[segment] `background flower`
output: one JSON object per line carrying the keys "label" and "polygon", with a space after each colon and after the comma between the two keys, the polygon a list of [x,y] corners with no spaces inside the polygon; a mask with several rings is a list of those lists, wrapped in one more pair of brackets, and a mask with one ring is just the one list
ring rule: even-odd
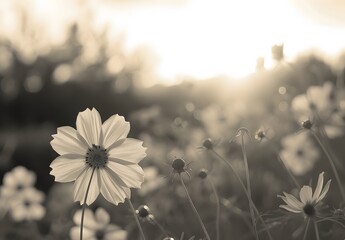
{"label": "background flower", "polygon": [[14,221],[21,221],[26,220],[30,221],[35,220],[39,220],[43,218],[45,214],[45,209],[42,205],[42,204],[44,200],[44,193],[33,188],[25,188],[15,197],[17,198],[12,199],[10,203],[10,208],[9,210],[10,214]]}
{"label": "background flower", "polygon": [[319,156],[319,151],[311,140],[306,132],[301,132],[303,133],[289,135],[285,137],[281,140],[282,146],[283,148],[280,153],[282,159],[287,168],[290,169],[293,174],[297,175],[301,175],[305,174],[311,170],[312,170]]}
{"label": "background flower", "polygon": [[[123,230],[118,226],[110,223],[110,217],[108,213],[102,208],[98,208],[94,213],[89,209],[85,209],[84,229],[83,231],[84,239],[111,240],[127,240],[127,231]],[[73,218],[74,222],[77,226],[73,227],[70,231],[70,238],[73,240],[80,240],[80,226],[81,212],[79,209],[75,214]]]}
{"label": "background flower", "polygon": [[26,188],[30,188],[33,187],[36,181],[36,177],[35,173],[22,166],[17,166],[10,171],[5,174],[3,180],[3,184],[0,191],[2,197],[7,198],[15,197],[17,193],[18,193]]}

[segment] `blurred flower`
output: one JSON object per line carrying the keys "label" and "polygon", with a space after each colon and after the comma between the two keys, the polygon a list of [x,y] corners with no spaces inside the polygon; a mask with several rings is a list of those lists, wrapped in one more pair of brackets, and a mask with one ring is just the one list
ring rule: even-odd
{"label": "blurred flower", "polygon": [[17,196],[17,197],[12,199],[9,205],[10,207],[9,212],[14,221],[18,221],[29,220],[27,221],[34,220],[39,220],[43,218],[45,214],[45,208],[41,205],[44,200],[44,193],[35,189],[36,188],[24,188]]}
{"label": "blurred flower", "polygon": [[313,195],[312,188],[309,186],[303,186],[299,192],[300,200],[296,199],[293,195],[283,192],[284,196],[278,196],[288,205],[280,205],[280,207],[284,209],[293,213],[301,213],[303,212],[306,217],[314,217],[317,213],[317,208],[319,204],[325,197],[328,191],[330,186],[331,181],[330,179],[323,188],[324,176],[324,172],[319,174],[317,185]]}
{"label": "blurred flower", "polygon": [[[110,223],[110,217],[108,213],[102,208],[98,208],[94,214],[90,209],[85,209],[85,216],[83,233],[84,239],[97,240],[114,240],[112,239],[121,240],[127,240],[127,231],[123,230],[118,226]],[[78,210],[75,214],[73,218],[74,223],[78,226],[73,227],[70,231],[70,236],[71,240],[80,240],[80,233],[81,217],[82,211]]]}
{"label": "blurred flower", "polygon": [[265,59],[263,57],[259,57],[258,59],[257,57],[256,64],[256,71],[259,72],[265,70]]}
{"label": "blurred flower", "polygon": [[312,111],[316,111],[319,117],[323,120],[325,120],[329,118],[331,114],[336,108],[336,104],[334,96],[334,87],[333,83],[329,82],[325,82],[323,86],[312,86],[308,88],[306,94],[302,94],[295,97],[292,101],[292,109],[299,121],[302,121],[309,118],[314,115]]}
{"label": "blurred flower", "polygon": [[64,83],[70,80],[73,74],[73,70],[71,65],[67,64],[61,64],[57,66],[53,73],[53,80],[58,84]]}
{"label": "blurred flower", "polygon": [[153,192],[158,189],[165,184],[165,181],[159,173],[157,168],[152,166],[151,167],[147,167],[143,169],[144,171],[145,180],[142,185],[141,188],[138,193],[142,196],[145,196]]}
{"label": "blurred flower", "polygon": [[127,137],[130,129],[130,125],[123,117],[116,114],[112,116],[102,124],[100,116],[97,110],[93,108],[92,110],[87,109],[83,112],[79,113],[76,122],[77,130],[71,127],[61,127],[57,129],[57,134],[53,135],[54,139],[50,142],[53,148],[60,156],[53,161],[50,166],[52,168],[51,175],[55,176],[56,182],[70,182],[75,181],[74,188],[74,200],[82,202],[85,197],[86,190],[90,181],[89,192],[85,204],[89,205],[94,202],[100,193],[104,196],[106,200],[116,205],[119,203],[124,202],[125,198],[130,198],[130,188],[140,188],[141,184],[144,180],[144,173],[142,169],[138,164],[146,155],[145,150],[141,141]]}
{"label": "blurred flower", "polygon": [[9,70],[12,66],[13,62],[13,56],[12,52],[7,48],[9,47],[1,46],[0,47],[0,72],[5,72]]}
{"label": "blurred flower", "polygon": [[296,134],[289,135],[282,139],[281,143],[282,143],[283,148],[280,153],[283,161],[286,167],[291,170],[292,173],[296,175],[302,175],[311,170],[319,156],[319,152],[311,140],[309,139],[308,134],[304,133]]}
{"label": "blurred flower", "polygon": [[29,170],[22,166],[18,166],[11,170],[13,171],[7,172],[4,176],[3,181],[3,185],[1,188],[1,197],[7,199],[9,199],[16,196],[19,192],[27,188],[29,188],[33,187],[36,181],[36,176],[34,172],[30,171]]}
{"label": "blurred flower", "polygon": [[276,45],[272,46],[271,50],[271,54],[273,59],[279,62],[280,61],[284,59],[284,45],[282,44],[280,45]]}
{"label": "blurred flower", "polygon": [[295,116],[298,121],[301,122],[311,118],[318,117],[325,125],[325,129],[329,137],[336,137],[343,134],[343,129],[338,125],[334,123],[336,116],[333,114],[339,113],[338,104],[337,102],[335,88],[332,82],[325,82],[323,86],[312,86],[308,88],[306,94],[302,94],[295,97],[292,101],[291,106]]}

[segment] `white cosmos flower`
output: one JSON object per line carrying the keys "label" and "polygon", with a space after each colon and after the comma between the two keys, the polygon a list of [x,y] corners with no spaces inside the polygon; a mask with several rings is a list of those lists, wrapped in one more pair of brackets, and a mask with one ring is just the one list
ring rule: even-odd
{"label": "white cosmos flower", "polygon": [[117,115],[113,115],[102,124],[100,116],[97,110],[93,108],[92,110],[88,109],[78,114],[76,124],[77,129],[65,126],[57,129],[57,134],[53,135],[54,139],[50,142],[53,148],[60,156],[53,161],[50,166],[52,168],[51,175],[55,176],[55,181],[60,182],[70,182],[75,181],[74,186],[74,200],[83,203],[89,183],[90,181],[90,189],[85,203],[89,205],[94,202],[100,192],[106,200],[116,205],[119,203],[124,202],[125,198],[130,198],[130,188],[140,188],[141,184],[144,180],[144,173],[142,169],[138,164],[146,155],[146,149],[142,145],[142,141],[130,138],[127,138],[130,128],[129,122],[125,121],[124,117]]}
{"label": "white cosmos flower", "polygon": [[5,174],[3,180],[3,185],[1,188],[1,197],[8,199],[15,196],[17,193],[26,188],[30,188],[33,187],[36,181],[36,177],[35,173],[22,166],[17,166],[10,171]]}
{"label": "white cosmos flower", "polygon": [[311,118],[311,117],[315,117],[315,111],[318,116],[325,125],[325,130],[329,137],[333,138],[341,136],[343,133],[343,120],[341,120],[342,124],[338,124],[339,120],[335,118],[337,118],[339,114],[339,104],[336,97],[336,88],[332,82],[328,81],[329,82],[325,82],[323,86],[313,86],[309,87],[306,93],[297,96],[292,100],[291,107],[296,119],[300,122],[304,121]]}
{"label": "white cosmos flower", "polygon": [[280,155],[286,167],[295,175],[300,176],[308,172],[314,167],[315,163],[318,159],[319,155],[319,151],[309,137],[307,132],[303,132],[299,134],[292,134],[285,137],[281,140],[281,143],[283,148],[280,152]]}
{"label": "white cosmos flower", "polygon": [[314,194],[311,187],[306,185],[302,187],[299,193],[300,200],[296,199],[293,195],[283,192],[284,196],[278,196],[288,205],[280,205],[280,207],[284,209],[293,213],[304,213],[308,217],[314,217],[317,212],[317,207],[321,201],[325,198],[330,186],[331,181],[330,179],[323,188],[324,176],[324,172],[319,174],[317,185]]}
{"label": "white cosmos flower", "polygon": [[159,173],[157,168],[152,166],[151,166],[143,169],[145,174],[145,182],[143,183],[141,188],[138,193],[142,196],[145,196],[153,192],[161,187],[165,184],[165,180],[163,178]]}
{"label": "white cosmos flower", "polygon": [[[102,208],[98,208],[94,214],[90,209],[85,209],[85,216],[83,232],[83,239],[86,240],[127,240],[127,231],[123,230],[118,226],[110,223],[110,217],[108,213]],[[74,223],[78,226],[74,226],[70,231],[70,236],[71,240],[80,240],[80,231],[81,217],[82,211],[78,210],[73,217]]]}
{"label": "white cosmos flower", "polygon": [[43,192],[39,191],[34,188],[25,188],[14,198],[13,198],[9,204],[9,212],[14,221],[18,221],[29,220],[27,221],[35,220],[39,220],[43,218],[45,214],[45,208],[41,205],[45,197]]}

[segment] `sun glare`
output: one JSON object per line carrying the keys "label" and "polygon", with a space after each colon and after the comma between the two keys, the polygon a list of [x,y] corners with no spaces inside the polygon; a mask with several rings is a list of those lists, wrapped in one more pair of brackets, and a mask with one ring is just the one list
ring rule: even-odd
{"label": "sun glare", "polygon": [[[317,49],[326,54],[335,55],[345,47],[345,33],[340,26],[325,25],[310,18],[297,8],[296,4],[289,0],[264,0],[260,1],[248,0],[237,1],[221,0],[187,0],[183,1],[147,1],[132,1],[128,3],[121,1],[105,1],[100,5],[90,0],[96,21],[92,22],[93,26],[108,24],[113,37],[123,33],[126,37],[125,44],[126,50],[131,51],[141,45],[147,46],[160,59],[155,69],[161,82],[168,84],[175,83],[183,76],[189,76],[196,79],[204,79],[222,75],[226,75],[239,80],[243,77],[255,71],[256,60],[260,57],[265,58],[265,67],[270,68],[273,64],[271,57],[271,46],[275,44],[284,43],[284,52],[287,59],[291,59],[301,52]],[[50,14],[58,9],[58,4],[66,8],[66,4],[76,7],[69,1],[51,1],[55,3],[49,5],[40,0],[36,0],[36,15],[41,13],[46,22],[55,27],[50,28],[55,39],[60,39],[61,32],[57,22],[63,22],[63,12],[68,20],[73,18],[73,11],[62,11],[58,18],[51,18],[57,14]]]}
{"label": "sun glare", "polygon": [[323,25],[307,18],[292,4],[287,0],[278,1],[274,0],[254,1],[249,0],[237,1],[209,1],[191,0],[183,4],[164,6],[134,6],[118,8],[111,17],[115,26],[126,31],[128,36],[127,47],[132,48],[140,44],[146,44],[152,48],[159,57],[161,61],[157,71],[165,79],[172,79],[180,75],[187,75],[202,79],[225,74],[239,79],[255,70],[255,65],[257,57],[264,57],[266,67],[270,67],[272,63],[270,50],[272,45],[279,43],[285,43],[285,54],[288,58],[292,58],[300,52],[316,48],[327,54],[335,54],[345,46],[345,34],[338,28]]}

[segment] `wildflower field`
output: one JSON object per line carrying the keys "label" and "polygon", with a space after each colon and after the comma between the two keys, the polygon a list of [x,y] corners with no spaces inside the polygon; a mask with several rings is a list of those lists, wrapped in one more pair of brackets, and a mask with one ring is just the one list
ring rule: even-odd
{"label": "wildflower field", "polygon": [[186,77],[172,86],[158,84],[148,87],[143,83],[152,77],[152,71],[146,50],[126,53],[121,39],[110,43],[106,39],[106,31],[85,36],[90,31],[78,22],[69,25],[66,38],[61,44],[45,46],[38,41],[39,29],[27,28],[23,10],[23,32],[17,41],[0,34],[0,240],[184,240],[324,240],[343,240],[345,235],[345,62],[342,54],[334,60],[313,52],[302,52],[293,61],[284,57],[284,45],[274,45],[270,50],[273,66],[265,69],[263,58],[258,60],[255,72],[239,79],[221,76],[201,80]]}

